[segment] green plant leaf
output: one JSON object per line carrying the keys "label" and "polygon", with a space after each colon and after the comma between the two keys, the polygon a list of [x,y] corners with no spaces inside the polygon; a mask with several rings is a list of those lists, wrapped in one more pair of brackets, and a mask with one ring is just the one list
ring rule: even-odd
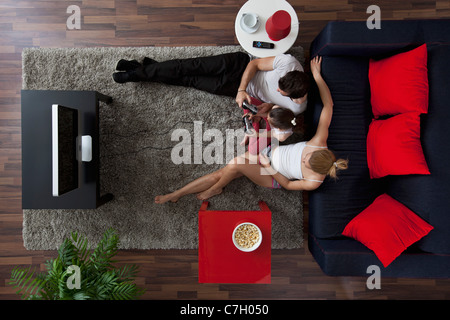
{"label": "green plant leaf", "polygon": [[116,256],[118,246],[119,238],[115,230],[113,229],[108,229],[104,234],[93,253],[91,254],[90,259],[94,266],[99,270],[106,270],[111,268],[113,262],[112,257]]}
{"label": "green plant leaf", "polygon": [[31,266],[27,268],[19,267],[15,267],[12,271],[10,280],[8,284],[18,289],[15,293],[20,294],[22,299],[29,299],[35,297],[39,297],[39,293],[41,289],[45,284],[45,280],[42,279],[42,277],[34,277],[35,273],[35,268],[33,270]]}
{"label": "green plant leaf", "polygon": [[[125,265],[119,268],[114,268],[112,259],[116,254],[118,249],[119,237],[114,229],[108,229],[103,235],[96,248],[91,252],[87,239],[74,232],[71,237],[64,240],[58,250],[58,256],[45,262],[46,272],[38,273],[30,266],[25,268],[18,266],[11,271],[11,277],[8,283],[17,289],[17,294],[21,294],[21,299],[72,300],[136,299],[146,291],[133,283],[139,268],[135,265]],[[67,282],[72,272],[67,270],[70,265],[78,265],[80,274],[80,287],[69,289]]]}

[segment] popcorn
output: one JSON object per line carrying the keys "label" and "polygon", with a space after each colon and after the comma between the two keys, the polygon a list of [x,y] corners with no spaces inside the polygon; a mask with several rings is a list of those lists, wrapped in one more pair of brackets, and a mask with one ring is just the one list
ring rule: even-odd
{"label": "popcorn", "polygon": [[235,240],[238,245],[242,247],[247,249],[252,247],[259,241],[259,237],[260,237],[258,229],[254,226],[249,224],[244,224],[240,226],[236,229],[235,236]]}

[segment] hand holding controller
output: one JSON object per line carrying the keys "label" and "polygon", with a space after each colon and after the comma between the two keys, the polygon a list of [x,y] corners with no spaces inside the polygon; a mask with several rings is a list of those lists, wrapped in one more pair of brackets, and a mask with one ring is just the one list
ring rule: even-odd
{"label": "hand holding controller", "polygon": [[245,101],[244,100],[242,107],[243,105],[243,108],[248,110],[254,114],[254,115],[258,113],[258,110],[256,106],[252,104],[250,104]]}
{"label": "hand holding controller", "polygon": [[254,132],[255,131],[253,127],[252,122],[249,118],[247,114],[246,116],[243,117],[244,127],[244,132],[249,135],[252,135]]}

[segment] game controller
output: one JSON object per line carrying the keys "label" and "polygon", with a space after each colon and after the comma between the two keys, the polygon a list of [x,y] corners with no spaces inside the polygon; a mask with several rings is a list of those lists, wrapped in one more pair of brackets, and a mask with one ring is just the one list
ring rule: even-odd
{"label": "game controller", "polygon": [[254,114],[257,114],[258,112],[258,110],[256,106],[252,104],[250,104],[245,101],[244,100],[242,107],[243,105],[243,108],[248,110]]}
{"label": "game controller", "polygon": [[249,118],[247,114],[246,116],[243,117],[244,128],[244,132],[247,134],[252,135],[254,132],[254,128],[252,124],[252,122]]}

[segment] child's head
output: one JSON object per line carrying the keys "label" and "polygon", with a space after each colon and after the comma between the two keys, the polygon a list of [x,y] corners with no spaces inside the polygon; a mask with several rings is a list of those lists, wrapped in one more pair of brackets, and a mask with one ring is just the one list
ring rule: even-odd
{"label": "child's head", "polygon": [[295,129],[299,124],[297,118],[291,110],[277,106],[274,106],[268,115],[267,119],[271,127],[283,130]]}

